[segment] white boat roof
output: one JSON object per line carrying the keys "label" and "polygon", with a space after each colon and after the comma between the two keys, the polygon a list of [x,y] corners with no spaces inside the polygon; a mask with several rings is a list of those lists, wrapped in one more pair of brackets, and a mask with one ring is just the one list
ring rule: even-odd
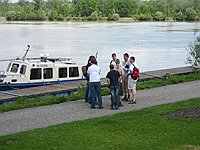
{"label": "white boat roof", "polygon": [[[26,58],[25,60],[19,59],[12,60],[11,62],[22,63],[30,64],[35,63],[41,63],[56,64],[77,64],[71,59],[73,58],[44,58],[40,57],[42,58]],[[43,60],[46,59],[46,61]]]}

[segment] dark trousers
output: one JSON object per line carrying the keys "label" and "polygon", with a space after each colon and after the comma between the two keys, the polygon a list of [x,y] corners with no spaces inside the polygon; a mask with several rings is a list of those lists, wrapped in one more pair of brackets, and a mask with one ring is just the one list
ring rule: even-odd
{"label": "dark trousers", "polygon": [[91,98],[90,93],[90,89],[88,81],[87,84],[85,94],[85,102],[91,103],[90,102],[90,98],[91,100],[90,96]]}
{"label": "dark trousers", "polygon": [[95,107],[96,103],[95,105],[96,102],[95,101],[96,94],[97,95],[98,103],[97,103],[99,107],[102,107],[102,103],[101,88],[101,83],[99,82],[90,82],[90,90],[91,94],[90,92],[91,96],[91,107]]}
{"label": "dark trousers", "polygon": [[119,106],[119,101],[120,97],[119,99],[119,93],[120,87],[118,86],[110,86],[111,100],[111,106],[113,109],[114,105],[117,109]]}

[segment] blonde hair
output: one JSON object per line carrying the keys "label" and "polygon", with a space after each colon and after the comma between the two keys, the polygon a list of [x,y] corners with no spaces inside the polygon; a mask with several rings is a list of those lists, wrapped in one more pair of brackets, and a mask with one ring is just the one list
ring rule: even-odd
{"label": "blonde hair", "polygon": [[116,69],[118,70],[120,67],[120,60],[118,59],[116,59],[115,63],[116,61]]}
{"label": "blonde hair", "polygon": [[120,64],[120,60],[118,59],[116,59],[116,64]]}

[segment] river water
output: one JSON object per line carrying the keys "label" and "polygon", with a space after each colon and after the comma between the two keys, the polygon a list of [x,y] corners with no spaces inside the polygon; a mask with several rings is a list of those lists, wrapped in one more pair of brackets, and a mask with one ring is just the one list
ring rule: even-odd
{"label": "river water", "polygon": [[[0,23],[0,59],[7,59],[19,57],[22,57],[26,49],[26,45],[31,44],[31,50],[28,55],[28,57],[37,57],[41,54],[49,54],[49,57],[72,57],[77,63],[86,64],[89,55],[93,55],[98,51],[98,61],[99,65],[102,69],[102,77],[104,77],[109,69],[108,68],[112,53],[115,52],[120,60],[123,60],[123,53],[127,52],[132,56],[136,56],[136,61],[142,72],[145,71],[169,68],[175,67],[186,66],[187,54],[186,48],[190,42],[194,40],[195,33],[200,31],[200,23],[181,23],[149,22],[127,23],[120,23],[108,22],[104,23],[84,22],[66,22],[62,23],[58,22],[14,22],[10,23]],[[0,62],[0,70],[5,70],[6,64],[5,62]],[[198,32],[196,36],[200,34]]]}

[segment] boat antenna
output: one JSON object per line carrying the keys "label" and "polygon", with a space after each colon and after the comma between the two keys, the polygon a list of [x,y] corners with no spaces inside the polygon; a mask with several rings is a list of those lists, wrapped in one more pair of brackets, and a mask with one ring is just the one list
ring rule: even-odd
{"label": "boat antenna", "polygon": [[98,52],[96,52],[95,56],[97,59],[98,56]]}
{"label": "boat antenna", "polygon": [[27,49],[23,57],[23,62],[25,59],[27,54],[30,49],[30,45],[27,45],[28,48]]}

